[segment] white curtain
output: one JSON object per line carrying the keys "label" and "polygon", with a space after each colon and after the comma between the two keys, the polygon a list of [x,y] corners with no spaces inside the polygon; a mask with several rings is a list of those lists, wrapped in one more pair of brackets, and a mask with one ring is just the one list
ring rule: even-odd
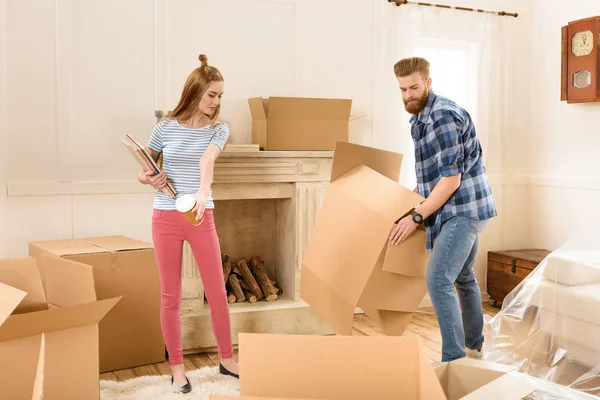
{"label": "white curtain", "polygon": [[508,41],[504,26],[508,18],[486,13],[469,12],[425,6],[405,5],[399,7],[380,0],[374,9],[382,25],[376,30],[380,36],[375,40],[373,146],[405,154],[400,182],[411,189],[417,184],[414,169],[414,147],[410,133],[409,114],[405,111],[397,81],[393,73],[393,65],[402,58],[417,56],[425,57],[431,64],[432,90],[455,101],[465,108],[473,118],[483,149],[486,166],[499,173],[503,150],[502,145],[506,130],[508,110],[508,90],[507,71],[512,62],[507,50]]}

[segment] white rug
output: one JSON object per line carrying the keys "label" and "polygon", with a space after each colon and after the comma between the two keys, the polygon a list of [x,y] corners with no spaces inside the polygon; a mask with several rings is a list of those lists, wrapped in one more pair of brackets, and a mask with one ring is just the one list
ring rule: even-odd
{"label": "white rug", "polygon": [[171,386],[171,375],[155,376],[148,376],[140,377],[121,382],[108,381],[104,380],[100,380],[100,400],[135,400],[142,399],[169,400],[173,399],[180,400],[186,399],[209,400],[212,394],[233,395],[239,396],[239,383],[238,379],[232,377],[219,374],[218,367],[203,367],[203,368],[186,373],[189,380],[192,385],[192,390],[189,394],[174,393],[174,389]]}

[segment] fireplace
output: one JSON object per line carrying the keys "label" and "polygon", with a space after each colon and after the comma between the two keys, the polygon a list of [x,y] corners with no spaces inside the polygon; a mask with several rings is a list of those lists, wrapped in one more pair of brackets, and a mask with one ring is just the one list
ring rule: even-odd
{"label": "fireplace", "polygon": [[[268,300],[264,297],[254,302],[231,297],[230,305],[234,343],[237,343],[237,332],[312,334],[332,333],[331,327],[316,314],[299,296],[301,261],[328,185],[333,152],[311,152],[269,151],[251,152],[226,152],[217,160],[213,190],[215,201],[215,219],[222,252],[232,265],[233,280],[243,281],[244,272],[264,269],[277,289],[276,299]],[[190,353],[213,348],[216,344],[211,330],[209,310],[196,264],[190,248],[185,244],[182,264],[183,286],[183,296],[181,310],[181,320],[184,352]],[[239,271],[239,260],[248,266],[248,270]],[[264,266],[257,266],[261,261]]]}

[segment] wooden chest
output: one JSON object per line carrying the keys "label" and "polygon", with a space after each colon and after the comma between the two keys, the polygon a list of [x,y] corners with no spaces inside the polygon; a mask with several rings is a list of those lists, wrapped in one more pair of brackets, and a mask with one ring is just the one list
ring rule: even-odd
{"label": "wooden chest", "polygon": [[490,299],[490,303],[494,306],[499,306],[507,295],[526,277],[527,277],[550,252],[543,249],[523,249],[521,250],[499,251],[492,251],[488,252],[487,282],[487,291]]}

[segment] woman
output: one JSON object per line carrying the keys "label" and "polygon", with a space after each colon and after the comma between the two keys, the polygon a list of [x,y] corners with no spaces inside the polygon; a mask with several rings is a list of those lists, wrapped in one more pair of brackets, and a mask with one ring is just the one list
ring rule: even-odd
{"label": "woman", "polygon": [[163,188],[168,180],[173,184],[178,197],[185,194],[193,194],[196,200],[194,211],[198,220],[203,219],[202,223],[196,226],[190,224],[180,212],[176,211],[176,200],[169,197],[159,190],[155,196],[152,223],[152,233],[161,284],[161,326],[172,371],[172,384],[179,387],[183,394],[192,390],[184,370],[179,312],[182,292],[181,272],[182,248],[184,240],[188,242],[196,259],[210,308],[212,327],[216,339],[220,362],[220,373],[238,377],[238,366],[233,357],[229,309],[221,264],[221,251],[213,217],[214,206],[211,189],[215,161],[224,147],[229,135],[228,125],[217,121],[224,84],[223,78],[218,69],[207,64],[207,57],[203,54],[199,56],[202,65],[190,74],[184,86],[179,103],[173,111],[154,127],[148,145],[151,156],[156,160],[163,154],[163,171],[157,175],[143,169],[138,173],[138,180],[157,189]]}

